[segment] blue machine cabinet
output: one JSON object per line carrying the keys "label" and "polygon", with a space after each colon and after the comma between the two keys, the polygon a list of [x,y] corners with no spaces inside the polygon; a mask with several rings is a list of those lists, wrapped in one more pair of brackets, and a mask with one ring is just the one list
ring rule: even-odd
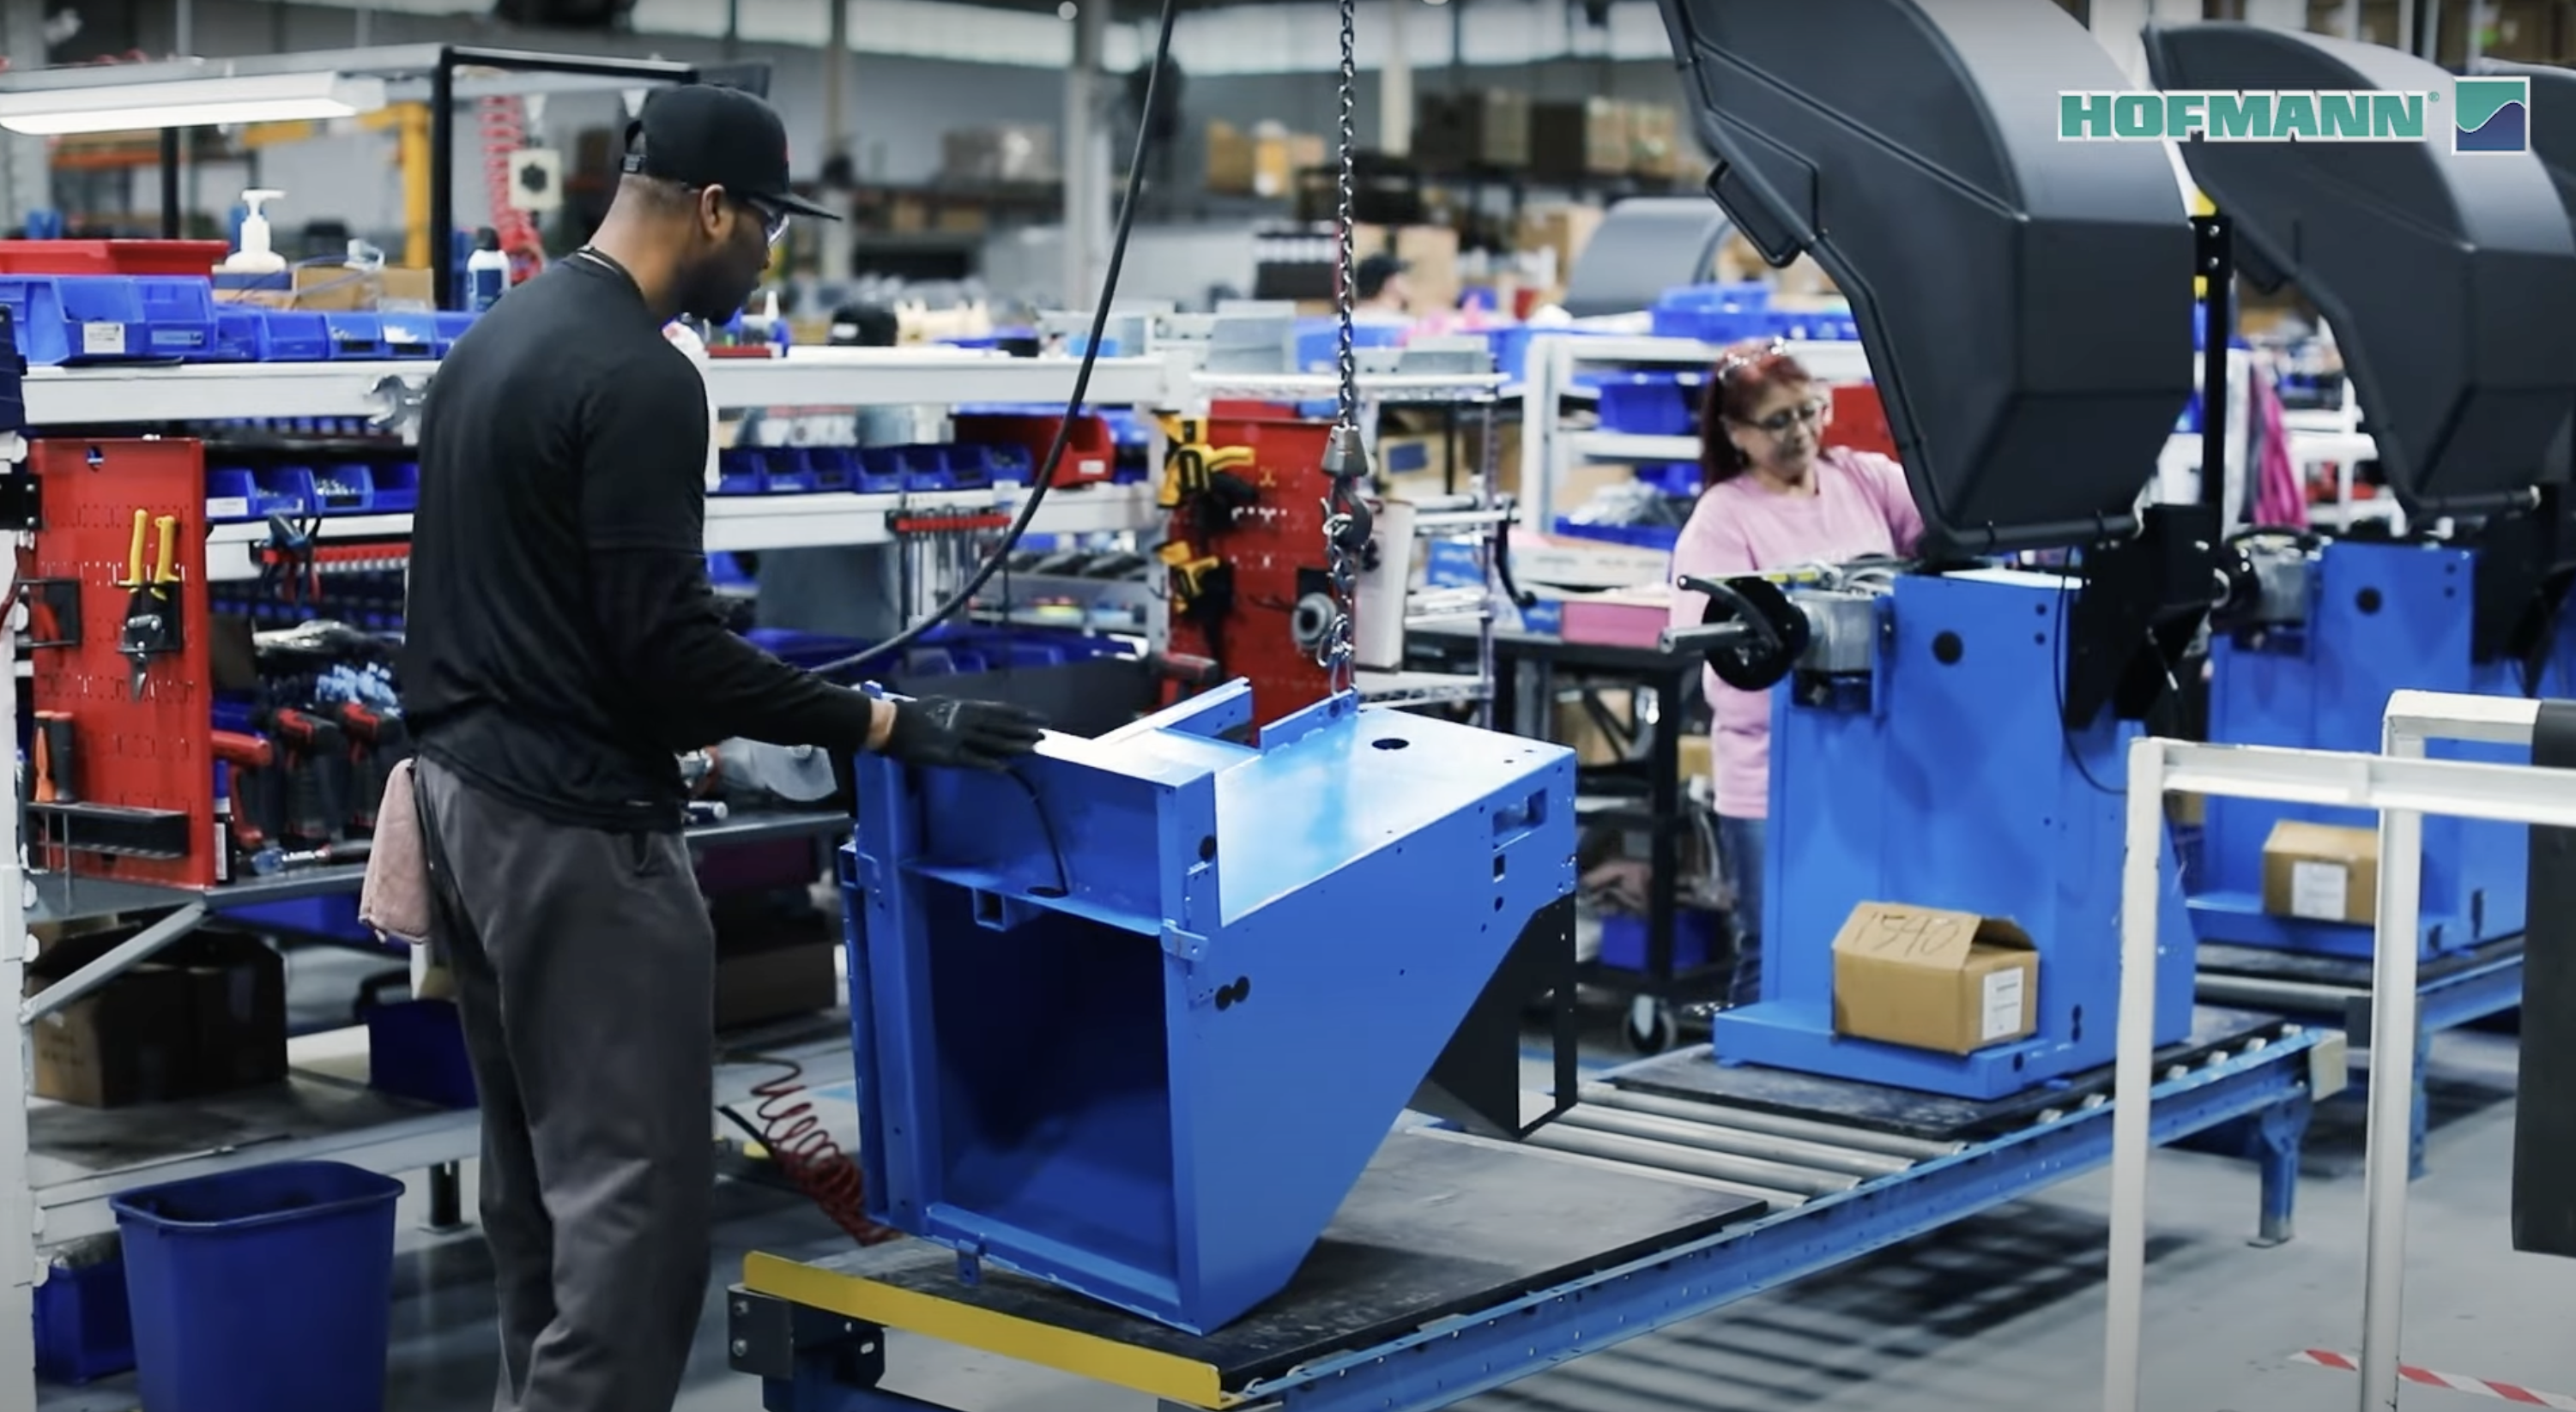
{"label": "blue machine cabinet", "polygon": [[[966,1268],[988,1260],[1188,1331],[1215,1329],[1281,1289],[1325,1228],[1383,1138],[1526,934],[1572,961],[1573,754],[1561,747],[1334,698],[1263,729],[1257,748],[1221,738],[1250,726],[1250,690],[1239,681],[1095,740],[1055,736],[1009,774],[910,770],[873,756],[863,762],[857,835],[844,855],[861,1149],[872,1217],[955,1249]],[[1503,1052],[1517,1065],[1517,1006]]]}
{"label": "blue machine cabinet", "polygon": [[[2209,738],[2215,742],[2377,752],[2387,698],[2399,688],[2501,696],[2563,692],[2571,658],[2563,603],[2576,559],[2576,525],[2564,505],[2566,470],[2553,452],[2576,406],[2576,236],[2570,236],[2571,201],[2536,154],[2512,151],[2463,162],[2435,143],[2180,143],[2191,177],[2226,217],[2249,273],[2297,286],[2330,322],[2387,484],[2408,513],[2409,542],[2329,541],[2315,549],[2242,540],[2232,556],[2229,600],[2214,617]],[[2284,91],[2441,91],[2451,76],[2423,59],[2379,46],[2242,24],[2155,24],[2146,29],[2145,49],[2156,84],[2182,92],[2245,86]],[[2201,940],[2321,957],[2369,958],[2372,928],[2264,914],[2261,853],[2281,819],[2373,827],[2369,814],[2210,800],[2191,913]],[[2422,954],[2447,957],[2520,934],[2525,916],[2523,828],[2428,817],[2424,828]],[[2510,760],[2514,754],[2435,745],[2453,757]]]}
{"label": "blue machine cabinet", "polygon": [[[2116,1025],[2125,753],[2139,726],[2106,716],[2079,730],[2061,725],[2062,692],[2048,686],[2062,666],[2073,583],[2055,574],[1992,570],[1900,577],[1878,606],[1882,643],[1872,677],[1841,692],[1817,692],[1786,681],[1775,691],[1761,1001],[1713,1018],[1717,1058],[1973,1098],[1994,1099],[2112,1059]],[[1960,1057],[1835,1034],[1833,939],[1858,903],[1890,901],[2012,919],[2039,950],[2036,1034]],[[2190,1025],[2194,949],[2170,857],[2158,979],[2159,1044],[2177,1041]]]}
{"label": "blue machine cabinet", "polygon": [[[2473,659],[2475,551],[2438,544],[2333,540],[2314,553],[2304,620],[2213,635],[2208,735],[2214,741],[2373,753],[2380,748],[2384,707],[2393,691],[2408,689],[2483,695],[2568,695],[2576,625],[2560,618],[2537,682],[2525,682],[2520,661]],[[2365,960],[2372,953],[2373,929],[2366,924],[2271,915],[2264,908],[2263,849],[2276,823],[2286,819],[2370,829],[2377,819],[2366,812],[2215,797],[2207,802],[2201,865],[2191,883],[2190,916],[2200,941]],[[2521,935],[2525,914],[2527,830],[2515,825],[2429,816],[2425,819],[2421,951],[2427,960]],[[2529,750],[2444,742],[2429,747],[2436,756],[2528,763]]]}

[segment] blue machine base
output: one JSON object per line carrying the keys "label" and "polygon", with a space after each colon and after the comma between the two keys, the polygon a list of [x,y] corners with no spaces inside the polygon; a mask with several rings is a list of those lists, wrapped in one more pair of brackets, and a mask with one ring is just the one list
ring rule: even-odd
{"label": "blue machine base", "polygon": [[2038,1037],[1962,1056],[1923,1050],[1834,1034],[1830,1008],[1812,1001],[1782,1000],[1762,1002],[1723,1012],[1713,1020],[1713,1049],[1721,1066],[1753,1066],[1869,1082],[1897,1088],[1983,1100],[2003,1099],[2028,1089],[2055,1071],[2045,1060],[2064,1046]]}
{"label": "blue machine base", "polygon": [[[1866,689],[1819,691],[1793,677],[1774,690],[1760,1002],[1714,1018],[1716,1059],[1966,1098],[1997,1099],[2113,1061],[2121,979],[2120,934],[2127,803],[2115,785],[2140,726],[2102,714],[2079,730],[2066,727],[2058,701],[2078,584],[2058,575],[2008,569],[1900,576],[1881,604],[1881,641]],[[1962,1056],[1836,1035],[1836,940],[1857,907],[1874,902],[1938,909],[2013,922],[2038,953],[2032,1036]],[[2180,1042],[2190,1026],[2194,946],[2171,844],[2166,844],[2154,982],[2158,1043]]]}
{"label": "blue machine base", "polygon": [[[2195,933],[2203,945],[2226,944],[2280,952],[2368,962],[2374,955],[2375,930],[2368,925],[2278,916],[2265,911],[2260,896],[2252,892],[2210,892],[2192,896],[2188,903]],[[2475,941],[2470,927],[2444,926],[2436,922],[2426,925],[2418,956],[2426,961],[2467,953],[2492,942]]]}
{"label": "blue machine base", "polygon": [[[2474,660],[2476,553],[2470,549],[2423,543],[2334,540],[2318,551],[2311,570],[2306,621],[2298,626],[2213,635],[2207,736],[2216,743],[2375,753],[2381,748],[2382,716],[2391,693],[2407,689],[2482,696],[2567,695],[2576,654],[2576,615],[2561,614],[2551,652],[2533,683],[2511,662]],[[2270,915],[2262,907],[2266,843],[2274,826],[2288,820],[2370,829],[2378,821],[2365,811],[2247,799],[2210,798],[2202,831],[2201,864],[2191,879],[2190,920],[2198,942],[2366,961],[2374,951],[2372,927]],[[2424,821],[2420,956],[2427,960],[2459,954],[2523,932],[2527,831],[2515,824],[2428,815]],[[2528,748],[2434,741],[2427,752],[2436,758],[2527,764]]]}

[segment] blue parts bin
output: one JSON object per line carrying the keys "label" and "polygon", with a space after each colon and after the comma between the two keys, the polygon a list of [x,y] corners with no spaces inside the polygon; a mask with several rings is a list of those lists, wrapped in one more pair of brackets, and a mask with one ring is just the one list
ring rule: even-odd
{"label": "blue parts bin", "polygon": [[389,1334],[395,1204],[404,1187],[391,1178],[338,1163],[300,1162],[249,1168],[111,1197],[124,1246],[142,1403],[157,1412],[382,1412]]}
{"label": "blue parts bin", "polygon": [[1689,435],[1695,428],[1703,379],[1701,374],[1664,371],[1605,376],[1599,383],[1599,428],[1606,432],[1653,436]]}
{"label": "blue parts bin", "polygon": [[12,315],[20,351],[31,365],[121,361],[204,360],[217,356],[216,315],[209,281],[172,277],[0,275],[0,302]]}
{"label": "blue parts bin", "polygon": [[1054,735],[1009,773],[908,769],[869,755],[858,760],[859,825],[842,857],[862,1158],[871,1217],[958,1251],[962,1266],[1003,1265],[1191,1333],[1226,1325],[1283,1288],[1507,962],[1557,946],[1571,965],[1574,756],[1563,747],[1333,698],[1268,725],[1252,747],[1223,738],[1253,726],[1249,684],[1235,681],[1094,740]]}
{"label": "blue parts bin", "polygon": [[1003,484],[1027,484],[1032,475],[1028,453],[1020,447],[958,443],[854,448],[832,447],[737,447],[719,453],[718,496],[844,492],[872,494],[928,493],[984,489]]}
{"label": "blue parts bin", "polygon": [[49,1267],[45,1282],[33,1292],[36,1371],[41,1380],[76,1387],[135,1369],[134,1338],[123,1260],[118,1257],[70,1265],[58,1260]]}
{"label": "blue parts bin", "polygon": [[313,312],[289,310],[264,310],[260,357],[262,361],[293,362],[326,361],[332,356],[331,334],[325,315]]}
{"label": "blue parts bin", "polygon": [[412,1000],[368,1006],[364,1013],[369,1049],[369,1086],[377,1091],[445,1108],[462,1109],[478,1107],[479,1096],[471,1071],[457,1007],[448,1000]]}

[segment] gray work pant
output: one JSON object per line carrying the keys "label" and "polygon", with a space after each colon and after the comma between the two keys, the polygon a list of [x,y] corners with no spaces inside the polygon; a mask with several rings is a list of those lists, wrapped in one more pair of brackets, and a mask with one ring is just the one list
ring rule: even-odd
{"label": "gray work pant", "polygon": [[531,815],[424,759],[417,767],[421,800],[444,882],[437,937],[449,960],[482,1112],[481,1216],[497,1270],[502,1360],[497,1412],[668,1412],[676,1398],[702,1309],[710,1264],[714,936],[680,833],[625,834],[563,826]]}

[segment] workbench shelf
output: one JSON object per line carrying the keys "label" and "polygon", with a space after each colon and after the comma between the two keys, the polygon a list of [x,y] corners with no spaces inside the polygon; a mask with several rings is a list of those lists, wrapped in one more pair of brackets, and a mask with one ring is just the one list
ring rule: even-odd
{"label": "workbench shelf", "polygon": [[[248,1166],[323,1157],[391,1174],[427,1170],[434,1223],[458,1217],[457,1166],[479,1148],[478,1114],[423,1106],[368,1089],[365,1029],[353,1028],[291,1038],[286,1081],[205,1100],[122,1109],[88,1109],[28,1098],[25,1045],[1,1071],[22,1096],[0,1112],[0,1290],[0,1371],[0,1406],[16,1406],[33,1361],[29,1308],[44,1251],[114,1228],[108,1200],[120,1191]],[[298,364],[105,366],[30,369],[23,382],[30,440],[70,434],[279,437],[274,424],[363,432],[345,446],[409,439],[434,360]],[[0,889],[15,912],[0,916],[0,991],[24,992],[30,923],[123,916],[143,930],[21,1005],[22,1026],[108,978],[197,927],[247,909],[356,891],[364,868],[326,864],[199,889],[138,885],[30,872],[14,812],[0,841]],[[798,349],[782,359],[713,359],[706,378],[720,410],[955,406],[1061,408],[1071,396],[1078,361],[1061,357],[1022,359],[956,349]],[[887,543],[898,511],[1014,512],[1028,491],[1004,484],[991,489],[906,495],[796,494],[709,497],[707,547],[715,552]],[[1148,529],[1154,518],[1150,486],[1091,484],[1052,489],[1032,527],[1037,533],[1092,537]],[[1091,373],[1091,406],[1174,406],[1198,395],[1173,360],[1100,358]],[[847,1017],[835,1013],[788,1032],[729,1037],[734,1053],[758,1051],[829,1071],[848,1062]],[[846,833],[845,815],[743,816],[692,831],[693,842],[710,845]],[[398,568],[408,551],[409,515],[364,513],[318,520],[322,543],[387,545],[387,555],[345,568]],[[267,525],[216,524],[206,544],[209,580],[256,578]],[[778,1068],[749,1062],[718,1067],[718,1102],[741,1103]]]}

